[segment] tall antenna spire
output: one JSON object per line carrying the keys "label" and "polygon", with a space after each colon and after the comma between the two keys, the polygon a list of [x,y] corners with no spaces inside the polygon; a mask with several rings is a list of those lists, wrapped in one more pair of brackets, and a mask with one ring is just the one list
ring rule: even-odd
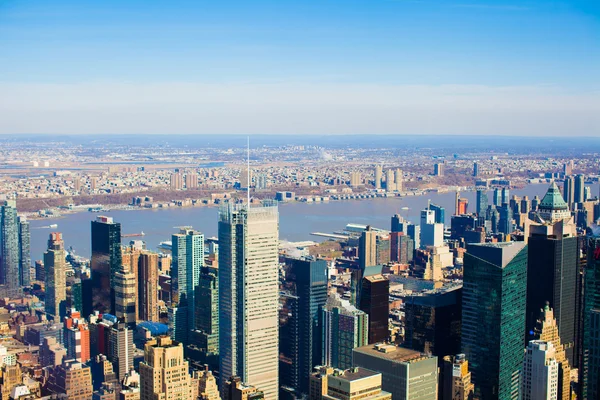
{"label": "tall antenna spire", "polygon": [[251,185],[250,176],[251,176],[250,171],[250,138],[248,135],[247,140],[247,187],[247,198],[248,210],[250,207],[250,189]]}

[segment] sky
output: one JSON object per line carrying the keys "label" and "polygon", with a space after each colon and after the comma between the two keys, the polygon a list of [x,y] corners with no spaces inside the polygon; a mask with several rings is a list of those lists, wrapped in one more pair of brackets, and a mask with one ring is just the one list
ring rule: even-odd
{"label": "sky", "polygon": [[593,0],[580,1],[526,0],[244,0],[182,1],[124,0],[0,0],[0,134],[37,133],[70,134],[340,134],[570,136],[600,136],[600,2]]}

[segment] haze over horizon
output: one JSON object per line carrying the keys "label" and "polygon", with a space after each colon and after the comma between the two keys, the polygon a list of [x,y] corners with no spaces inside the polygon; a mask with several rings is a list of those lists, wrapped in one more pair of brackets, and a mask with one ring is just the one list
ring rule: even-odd
{"label": "haze over horizon", "polygon": [[279,2],[274,1],[230,2],[178,1],[170,3],[108,0],[90,5],[72,0],[42,1],[0,1],[0,133],[99,134],[175,133],[188,134],[359,134],[452,135],[600,136],[600,7],[587,1],[452,1],[370,0]]}

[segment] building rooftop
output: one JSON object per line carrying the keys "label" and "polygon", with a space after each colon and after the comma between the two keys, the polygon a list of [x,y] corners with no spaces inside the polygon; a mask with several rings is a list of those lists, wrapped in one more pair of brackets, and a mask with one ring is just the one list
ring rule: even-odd
{"label": "building rooftop", "polygon": [[543,210],[568,210],[568,206],[555,182],[552,182],[545,195],[539,205],[539,208]]}
{"label": "building rooftop", "polygon": [[417,351],[390,344],[379,343],[377,344],[372,344],[356,348],[352,351],[372,356],[378,358],[400,363],[409,363],[434,357]]}
{"label": "building rooftop", "polygon": [[339,378],[349,381],[353,381],[370,377],[380,375],[380,373],[363,368],[356,367],[346,370],[335,370],[333,376]]}

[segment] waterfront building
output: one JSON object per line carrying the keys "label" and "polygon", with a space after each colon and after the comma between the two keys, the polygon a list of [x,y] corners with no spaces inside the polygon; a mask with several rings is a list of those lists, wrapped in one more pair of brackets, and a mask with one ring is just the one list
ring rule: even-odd
{"label": "waterfront building", "polygon": [[528,261],[526,326],[527,340],[534,339],[534,332],[541,309],[548,303],[554,310],[560,337],[567,350],[567,357],[572,365],[577,365],[580,321],[578,314],[582,281],[581,282],[579,257],[580,247],[574,221],[556,184],[552,183],[540,204],[538,211],[525,221],[525,239],[528,244]]}
{"label": "waterfront building", "polygon": [[464,354],[459,354],[455,356],[449,355],[444,357],[440,371],[439,400],[469,400],[473,399],[474,390],[474,386],[471,380],[471,374],[468,362]]}
{"label": "waterfront building", "polygon": [[180,172],[176,172],[171,174],[170,179],[170,186],[171,190],[182,190],[183,188],[183,176]]}
{"label": "waterfront building", "polygon": [[404,346],[417,351],[437,356],[441,360],[445,355],[458,353],[460,349],[462,309],[462,287],[455,286],[417,293],[404,298],[405,308],[405,341]]}
{"label": "waterfront building", "polygon": [[467,214],[468,206],[468,199],[464,198],[459,198],[457,202],[456,216],[457,215],[463,215]]}
{"label": "waterfront building", "polygon": [[54,232],[49,235],[48,248],[44,255],[45,276],[46,280],[45,285],[46,296],[45,301],[45,311],[48,318],[57,321],[61,321],[66,314],[66,254],[61,233]]}
{"label": "waterfront building", "polygon": [[476,394],[481,400],[496,399],[505,400],[518,398],[520,373],[522,368],[523,357],[526,302],[527,262],[527,245],[522,242],[504,242],[502,243],[469,244],[464,259],[464,267],[462,313],[462,349],[470,363]]}
{"label": "waterfront building", "polygon": [[329,297],[325,305],[322,309],[321,318],[321,323],[323,328],[322,347],[322,365],[325,365],[340,369],[352,368],[352,350],[357,347],[363,346],[368,344],[368,337],[369,319],[367,314],[353,306],[349,301],[341,299],[336,295]]}
{"label": "waterfront building", "polygon": [[395,180],[396,190],[398,191],[402,191],[403,189],[403,171],[399,168],[397,168],[395,172]]}
{"label": "waterfront building", "polygon": [[558,399],[559,376],[559,365],[555,357],[555,350],[552,343],[538,340],[531,340],[527,346],[523,363],[523,369],[520,399],[525,400],[554,400]]}
{"label": "waterfront building", "polygon": [[392,400],[392,394],[382,390],[382,374],[365,368],[355,368],[344,370],[333,370],[326,367],[322,367],[311,376],[311,394],[310,398],[314,400]]}
{"label": "waterfront building", "polygon": [[395,175],[394,170],[389,168],[386,172],[386,190],[387,192],[391,192],[396,190]]}
{"label": "waterfront building", "polygon": [[194,311],[195,297],[195,289],[199,282],[201,269],[204,264],[204,235],[189,228],[182,228],[179,233],[172,235],[172,253],[173,255],[171,273],[171,284],[172,318],[170,322],[173,339],[187,345],[190,332],[194,327],[195,315]]}
{"label": "waterfront building", "polygon": [[377,189],[381,189],[382,177],[382,166],[380,165],[376,165],[375,169],[374,184],[375,188]]}
{"label": "waterfront building", "polygon": [[266,201],[259,206],[226,204],[219,212],[219,325],[220,377],[239,376],[244,383],[251,385],[262,391],[267,399],[277,399],[279,390],[278,377],[278,271],[279,217],[276,203]]}
{"label": "waterfront building", "polygon": [[18,216],[19,232],[19,263],[20,285],[26,287],[30,286],[32,270],[30,251],[30,225],[25,216]]}
{"label": "waterfront building", "polygon": [[20,290],[20,264],[19,227],[15,200],[5,200],[0,207],[0,284],[4,285],[5,296],[11,296],[17,294]]}
{"label": "waterfront building", "polygon": [[110,312],[111,314],[115,314],[115,308],[114,281],[116,274],[122,267],[121,244],[121,225],[114,222],[112,218],[103,216],[99,216],[96,220],[91,222],[91,247],[92,251],[91,264],[92,293],[85,293],[84,296],[92,296],[91,301],[92,308],[102,313]]}
{"label": "waterfront building", "polygon": [[435,163],[434,166],[434,176],[443,176],[444,174],[444,164],[442,163]]}
{"label": "waterfront building", "polygon": [[189,373],[189,367],[188,362],[184,360],[183,348],[182,344],[174,341],[168,336],[160,336],[146,343],[144,350],[144,361],[140,363],[139,369],[141,392],[141,400],[169,399],[170,400],[196,400],[198,393],[198,388],[197,384],[195,385]]}
{"label": "waterfront building", "polygon": [[421,400],[436,399],[438,392],[438,365],[437,357],[389,344],[380,343],[368,345],[353,349],[353,364],[360,369],[366,369],[380,373],[382,377],[381,384],[381,389],[392,394],[393,399],[406,400],[410,399]]}
{"label": "waterfront building", "polygon": [[407,234],[408,229],[408,225],[412,224],[410,222],[405,220],[400,214],[396,214],[391,217],[391,231],[392,233],[397,232],[401,232],[405,234]]}
{"label": "waterfront building", "polygon": [[293,389],[298,393],[309,394],[309,379],[314,368],[321,363],[322,337],[320,318],[320,310],[327,302],[327,264],[326,260],[306,259],[299,259],[285,258],[285,286],[292,296],[296,297],[295,301],[297,305],[296,332],[297,337],[286,343],[280,338],[280,353],[285,354],[292,367],[292,375],[299,385]]}
{"label": "waterfront building", "polygon": [[368,317],[368,343],[376,343],[386,341],[389,335],[389,280],[379,274],[364,277],[362,280],[359,309],[366,313]]}

